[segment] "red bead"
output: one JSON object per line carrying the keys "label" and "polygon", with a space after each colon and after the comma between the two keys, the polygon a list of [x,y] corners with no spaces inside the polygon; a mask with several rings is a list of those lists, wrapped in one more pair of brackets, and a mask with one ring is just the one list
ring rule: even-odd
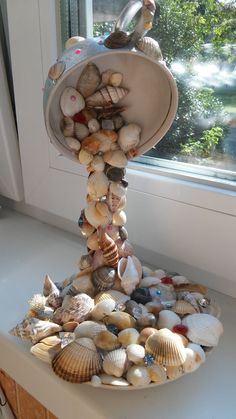
{"label": "red bead", "polygon": [[176,333],[186,336],[187,332],[188,332],[188,328],[185,326],[181,324],[177,324],[179,325],[175,325],[172,330],[175,334]]}
{"label": "red bead", "polygon": [[82,52],[81,51],[80,49],[76,49],[75,52],[76,55],[78,55]]}
{"label": "red bead", "polygon": [[167,277],[163,277],[161,280],[162,283],[167,285],[172,284],[173,284],[173,281],[171,277],[165,276]]}
{"label": "red bead", "polygon": [[78,122],[84,124],[86,124],[86,119],[84,115],[80,112],[79,112],[75,114],[72,118],[74,122]]}

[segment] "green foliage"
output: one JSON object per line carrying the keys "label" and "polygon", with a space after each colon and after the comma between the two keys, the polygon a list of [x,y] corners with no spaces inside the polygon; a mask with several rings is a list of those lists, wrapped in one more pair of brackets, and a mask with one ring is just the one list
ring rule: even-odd
{"label": "green foliage", "polygon": [[223,129],[219,127],[214,127],[210,129],[203,131],[203,134],[200,139],[193,139],[189,140],[186,144],[181,144],[181,149],[180,154],[183,156],[201,158],[207,158],[211,157],[215,149],[223,135]]}

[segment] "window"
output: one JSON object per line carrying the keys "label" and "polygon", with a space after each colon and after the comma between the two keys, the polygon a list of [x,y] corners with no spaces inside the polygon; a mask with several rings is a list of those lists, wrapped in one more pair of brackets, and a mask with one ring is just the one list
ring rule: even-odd
{"label": "window", "polygon": [[[236,180],[236,5],[236,1],[214,0],[191,1],[177,0],[159,0],[157,5],[156,18],[152,29],[148,34],[159,41],[165,59],[177,81],[179,93],[179,106],[176,118],[173,125],[162,141],[146,154],[137,160],[141,163],[166,168],[173,171],[189,172],[197,174],[197,180],[200,176],[210,176],[221,179]],[[106,37],[113,29],[115,21],[123,7],[127,4],[127,0],[119,0],[115,2],[109,2],[105,0],[82,1],[74,0],[61,0],[61,13],[62,43],[68,38],[77,34]],[[87,21],[87,32],[83,25]]]}

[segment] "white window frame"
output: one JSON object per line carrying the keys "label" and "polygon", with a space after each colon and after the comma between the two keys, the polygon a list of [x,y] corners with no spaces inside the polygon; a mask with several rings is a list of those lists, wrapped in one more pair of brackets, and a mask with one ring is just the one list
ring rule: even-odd
{"label": "white window frame", "polygon": [[[186,180],[186,175],[180,173],[174,176],[170,169],[163,169],[131,163],[127,171],[129,186],[127,212],[130,238],[146,261],[160,264],[183,273],[201,281],[201,271],[205,283],[214,288],[236,297],[235,259],[236,239],[236,192],[232,189],[221,188],[220,183],[209,185]],[[53,0],[7,0],[15,98],[26,203],[71,220],[76,220],[85,204],[86,184],[87,175],[85,169],[59,155],[49,142],[44,125],[42,105],[42,90],[49,66],[56,60],[58,48],[56,32],[56,26],[58,2]]]}

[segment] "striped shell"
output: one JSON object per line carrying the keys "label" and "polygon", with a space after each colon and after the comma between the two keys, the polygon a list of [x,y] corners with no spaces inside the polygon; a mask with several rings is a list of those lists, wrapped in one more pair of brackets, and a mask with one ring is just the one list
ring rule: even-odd
{"label": "striped shell", "polygon": [[41,340],[49,336],[62,330],[61,326],[52,322],[40,320],[36,318],[32,318],[25,320],[19,324],[9,332],[11,335],[19,337],[24,340],[27,339],[31,339],[32,343],[35,344],[39,342]]}
{"label": "striped shell", "polygon": [[52,367],[55,373],[61,378],[72,383],[77,383],[89,381],[93,375],[99,374],[102,366],[102,361],[100,356],[92,340],[88,338],[79,338],[74,341],[61,350],[55,357],[52,362]]}
{"label": "striped shell", "polygon": [[105,357],[103,363],[103,369],[106,374],[115,376],[116,377],[121,377],[124,373],[126,369],[127,365],[127,357],[126,350],[124,349],[117,349],[108,353]]}
{"label": "striped shell", "polygon": [[151,335],[147,340],[145,346],[146,351],[154,355],[156,362],[168,366],[178,366],[184,363],[186,356],[185,349],[182,342],[181,338],[176,334],[172,332],[168,329],[164,328]]}
{"label": "striped shell", "polygon": [[175,313],[181,316],[183,316],[187,314],[191,314],[196,313],[196,311],[194,307],[191,304],[184,300],[178,300],[175,305],[172,309]]}
{"label": "striped shell", "polygon": [[148,56],[156,60],[163,60],[163,58],[161,50],[159,45],[157,41],[150,37],[144,37],[140,39],[139,39],[137,43],[136,42],[136,47],[143,52]]}
{"label": "striped shell", "polygon": [[209,289],[205,286],[200,284],[195,284],[191,283],[187,284],[185,283],[183,284],[175,285],[175,291],[178,292],[185,292],[183,291],[191,292],[195,292],[200,293],[204,295],[207,294],[208,290]]}
{"label": "striped shell", "polygon": [[114,241],[107,233],[103,232],[100,238],[99,243],[101,249],[103,253],[105,264],[112,267],[117,267],[119,259],[118,249],[117,246]]}
{"label": "striped shell", "polygon": [[188,339],[197,344],[205,346],[213,347],[218,345],[219,338],[223,332],[223,327],[221,322],[217,318],[205,313],[197,313],[185,317],[182,321],[183,325],[187,326],[188,330],[187,335]]}
{"label": "striped shell", "polygon": [[76,339],[77,338],[85,337],[89,338],[94,339],[96,335],[102,331],[103,331],[107,330],[105,325],[103,323],[99,323],[94,321],[87,320],[89,321],[85,321],[78,325],[74,331]]}
{"label": "striped shell", "polygon": [[105,106],[115,104],[119,102],[122,99],[128,94],[128,90],[124,88],[120,87],[107,86],[97,91],[97,92],[90,96],[86,98],[86,104],[88,107]]}
{"label": "striped shell", "polygon": [[108,290],[110,291],[98,293],[95,298],[95,304],[99,303],[99,302],[107,299],[111,299],[115,301],[116,305],[123,304],[130,300],[130,296],[126,295],[123,293],[119,291],[115,290]]}
{"label": "striped shell", "polygon": [[116,272],[115,271],[112,267],[107,266],[103,266],[95,270],[92,275],[92,281],[95,288],[99,291],[105,291],[111,289],[114,283],[115,279]]}
{"label": "striped shell", "polygon": [[46,338],[45,338],[38,343],[32,346],[30,350],[31,353],[38,358],[43,361],[50,364],[55,355],[61,350],[61,339],[55,335],[54,335]]}

